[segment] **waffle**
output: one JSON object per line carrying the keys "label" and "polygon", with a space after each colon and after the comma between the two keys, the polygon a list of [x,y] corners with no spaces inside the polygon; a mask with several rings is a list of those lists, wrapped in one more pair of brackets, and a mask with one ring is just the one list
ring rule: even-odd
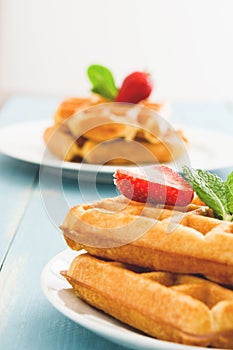
{"label": "waffle", "polygon": [[106,100],[99,95],[94,95],[94,94],[89,97],[80,97],[82,98],[72,97],[67,99],[63,101],[62,102],[58,107],[54,115],[54,119],[55,125],[57,125],[62,123],[68,118],[74,114],[91,107],[99,104],[107,102],[107,100]]}
{"label": "waffle", "polygon": [[68,245],[75,250],[79,250],[83,248],[92,255],[155,270],[160,270],[180,273],[201,274],[210,279],[225,285],[233,286],[233,223],[219,220],[211,217],[211,209],[193,204],[185,208],[170,208],[156,207],[128,200],[124,196],[117,197],[103,200],[98,203],[75,206],[69,211],[61,228]]}
{"label": "waffle", "polygon": [[[63,101],[59,106],[54,115],[54,119],[55,125],[61,124],[68,118],[76,113],[94,106],[104,103],[108,103],[110,101],[97,94],[93,94],[89,97],[78,97],[80,98],[75,97],[69,98]],[[163,103],[154,103],[147,101],[149,100],[145,100],[139,103],[140,106],[145,107],[159,114],[165,118],[169,118],[169,109],[167,105]]]}
{"label": "waffle", "polygon": [[151,336],[164,340],[190,345],[208,346],[226,348],[233,348],[233,291],[198,277],[167,272],[146,272],[134,267],[119,263],[100,260],[87,254],[76,256],[68,271],[61,273],[71,284],[76,295],[91,305],[103,311],[121,321]]}
{"label": "waffle", "polygon": [[[72,99],[62,105],[55,115],[55,124],[44,131],[44,140],[50,151],[62,160],[74,162],[84,162],[93,164],[122,164],[143,163],[168,162],[179,157],[184,152],[187,141],[180,130],[176,131],[162,118],[158,116],[156,118],[153,111],[159,105],[147,103],[134,105],[128,104],[105,103],[94,100],[90,105],[95,106],[86,110],[88,103],[85,98],[80,104],[75,114],[71,118],[69,114],[74,113],[76,102]],[[140,108],[146,105],[151,109]]]}

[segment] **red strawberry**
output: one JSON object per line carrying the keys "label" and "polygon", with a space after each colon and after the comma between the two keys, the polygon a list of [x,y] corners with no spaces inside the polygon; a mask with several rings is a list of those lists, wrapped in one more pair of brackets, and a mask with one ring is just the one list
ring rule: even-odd
{"label": "red strawberry", "polygon": [[137,103],[146,98],[150,95],[153,87],[149,74],[142,72],[134,72],[125,78],[116,98],[115,101],[118,102]]}
{"label": "red strawberry", "polygon": [[129,171],[117,169],[115,173],[115,183],[121,193],[128,198],[140,202],[155,204],[160,204],[176,206],[187,206],[191,201],[194,194],[192,187],[187,183],[185,179],[168,167],[162,165],[151,168],[149,176],[149,181],[145,176],[136,174]]}

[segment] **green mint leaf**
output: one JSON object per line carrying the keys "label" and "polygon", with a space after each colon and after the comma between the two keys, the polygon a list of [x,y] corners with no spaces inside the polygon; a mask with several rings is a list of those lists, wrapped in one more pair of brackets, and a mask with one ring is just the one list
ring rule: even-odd
{"label": "green mint leaf", "polygon": [[99,65],[92,65],[88,67],[87,73],[90,81],[91,81],[92,85],[92,91],[106,98],[111,100],[115,100],[118,90],[115,84],[113,76],[111,72],[106,67]]}
{"label": "green mint leaf", "polygon": [[232,214],[233,214],[233,170],[228,176],[226,181],[225,183],[226,191],[227,203],[228,207],[228,211]]}
{"label": "green mint leaf", "polygon": [[202,201],[213,210],[216,217],[220,219],[226,220],[229,216],[228,215],[227,202],[224,182],[216,175],[210,173],[206,171],[198,169],[198,170],[193,169],[185,166],[183,168],[184,177],[193,188],[193,189]]}
{"label": "green mint leaf", "polygon": [[197,168],[197,172],[200,177],[203,178],[209,189],[210,188],[212,190],[219,199],[221,202],[226,212],[229,213],[228,208],[225,183],[224,182],[220,177],[215,174],[209,172],[204,170],[198,169]]}

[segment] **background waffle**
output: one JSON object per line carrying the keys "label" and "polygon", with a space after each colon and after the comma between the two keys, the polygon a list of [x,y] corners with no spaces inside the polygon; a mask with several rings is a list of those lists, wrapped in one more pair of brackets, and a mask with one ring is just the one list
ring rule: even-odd
{"label": "background waffle", "polygon": [[143,272],[137,268],[115,262],[107,262],[85,254],[79,256],[74,259],[68,271],[62,273],[71,284],[76,294],[85,301],[93,306],[134,327],[154,337],[164,340],[172,341],[190,345],[197,345],[227,348],[233,348],[233,291],[198,277],[177,274],[166,272]]}
{"label": "background waffle", "polygon": [[162,118],[157,115],[157,119],[151,109],[142,109],[140,104],[135,105],[110,103],[101,104],[93,102],[94,108],[85,109],[85,98],[78,112],[69,118],[72,108],[72,102],[68,103],[67,111],[62,118],[55,116],[55,124],[44,131],[44,139],[50,151],[62,159],[68,161],[79,162],[83,161],[88,163],[103,164],[120,164],[162,162],[167,162],[177,158],[184,152],[187,141],[180,131],[175,130]]}
{"label": "background waffle", "polygon": [[[93,94],[88,97],[72,97],[65,100],[60,104],[54,115],[54,119],[55,125],[60,124],[65,120],[71,116],[81,111],[100,104],[111,102],[98,94]],[[169,118],[170,113],[169,109],[167,105],[163,103],[154,103],[147,101],[149,100],[144,100],[138,105],[143,106],[160,114],[165,118]]]}
{"label": "background waffle", "polygon": [[73,207],[66,216],[62,228],[66,241],[72,249],[79,250],[83,248],[93,255],[155,270],[160,270],[183,273],[202,274],[213,280],[217,281],[223,284],[233,286],[233,223],[220,220],[210,217],[211,211],[207,208],[191,204],[187,209],[192,211],[184,212],[177,208],[169,209],[151,206],[128,200],[120,196],[110,199],[106,199],[100,202],[89,205],[81,205]]}

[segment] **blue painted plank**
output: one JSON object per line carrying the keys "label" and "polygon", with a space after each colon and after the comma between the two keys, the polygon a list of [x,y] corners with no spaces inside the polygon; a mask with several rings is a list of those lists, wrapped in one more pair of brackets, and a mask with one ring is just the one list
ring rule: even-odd
{"label": "blue painted plank", "polygon": [[[24,350],[38,349],[55,350],[63,350],[65,349],[74,350],[100,349],[119,350],[124,348],[114,344],[97,336],[68,319],[53,308],[47,301],[42,293],[40,285],[40,274],[45,264],[57,253],[66,248],[66,245],[62,236],[58,230],[51,223],[42,203],[40,189],[38,185],[34,192],[24,217],[20,225],[14,242],[9,252],[1,273],[0,288],[1,292],[0,305],[1,322],[0,323],[0,340],[1,348],[7,350],[23,349]],[[77,194],[77,202],[81,199]],[[70,184],[70,191],[72,191],[72,184]]]}
{"label": "blue painted plank", "polygon": [[23,121],[29,121],[50,119],[53,120],[53,115],[58,105],[62,99],[61,98],[49,97],[24,96],[23,96],[14,96],[9,98],[3,106],[0,111],[0,124],[1,126],[15,123]]}
{"label": "blue painted plank", "polygon": [[[23,216],[32,192],[36,176],[38,170],[38,166],[33,165],[18,161],[1,155],[0,158],[0,205],[1,219],[0,242],[0,268],[2,263],[17,230],[17,228]],[[29,109],[31,108],[31,114],[34,108],[29,107],[28,99],[17,97],[12,97],[3,105],[0,111],[0,127],[6,124],[17,122],[21,118],[29,117],[30,114]],[[40,109],[36,109],[38,114],[44,114],[37,111]],[[44,107],[47,108],[45,103]]]}
{"label": "blue painted plank", "polygon": [[1,219],[0,242],[0,266],[2,265],[4,258],[17,230],[19,224],[26,208],[32,192],[37,171],[37,166],[26,164],[22,162],[13,160],[4,156],[0,156],[0,207]]}

